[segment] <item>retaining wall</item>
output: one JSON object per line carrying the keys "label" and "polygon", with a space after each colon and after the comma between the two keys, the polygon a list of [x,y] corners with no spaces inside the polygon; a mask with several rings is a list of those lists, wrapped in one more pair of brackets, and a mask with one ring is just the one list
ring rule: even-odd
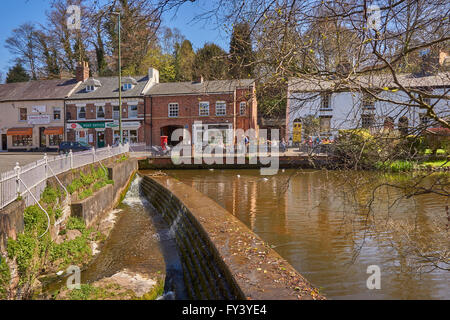
{"label": "retaining wall", "polygon": [[322,299],[324,297],[286,261],[273,250],[261,239],[230,213],[212,200],[193,188],[173,178],[166,176],[143,176],[142,189],[150,202],[172,227],[175,235],[177,244],[182,257],[184,276],[189,296],[192,299]]}

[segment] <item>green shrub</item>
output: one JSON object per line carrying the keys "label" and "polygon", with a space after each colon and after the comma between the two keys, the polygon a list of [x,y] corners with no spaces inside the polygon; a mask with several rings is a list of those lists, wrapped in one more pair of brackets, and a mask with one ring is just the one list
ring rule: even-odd
{"label": "green shrub", "polygon": [[91,173],[86,175],[81,172],[80,173],[80,179],[83,186],[88,186],[92,184],[95,180],[95,177],[93,173],[91,171]]}
{"label": "green shrub", "polygon": [[3,259],[0,255],[0,299],[3,300],[7,298],[7,289],[9,285],[11,277],[10,270],[8,264],[7,264],[5,259]]}
{"label": "green shrub", "polygon": [[38,205],[28,206],[24,211],[24,222],[25,232],[31,232],[35,231],[40,234],[44,232],[47,227],[48,222],[45,213],[40,209]]}
{"label": "green shrub", "polygon": [[86,226],[84,222],[81,218],[77,217],[69,217],[69,218],[66,224],[66,229],[69,230],[78,230],[82,232],[85,230],[86,230]]}
{"label": "green shrub", "polygon": [[433,151],[430,149],[425,149],[424,153],[425,155],[429,155],[433,154]]}
{"label": "green shrub", "polygon": [[94,184],[92,188],[94,192],[95,192],[100,189],[107,185],[106,181],[102,180],[98,181]]}
{"label": "green shrub", "polygon": [[16,240],[10,239],[9,238],[7,246],[8,256],[11,259],[16,258],[17,267],[18,267],[19,276],[21,276],[21,281],[26,281],[23,278],[26,274],[31,265],[33,257],[38,245],[38,240],[33,236],[28,233],[24,233],[18,235]]}
{"label": "green shrub", "polygon": [[91,196],[92,196],[93,192],[92,189],[88,188],[90,189],[83,190],[79,195],[79,200],[82,200],[87,198]]}
{"label": "green shrub", "polygon": [[46,204],[50,205],[55,204],[60,196],[60,194],[59,189],[54,188],[47,186],[43,192],[41,196],[41,200]]}
{"label": "green shrub", "polygon": [[446,151],[443,149],[437,149],[436,151],[436,155],[439,156],[444,156],[446,155]]}
{"label": "green shrub", "polygon": [[77,191],[83,187],[83,184],[80,179],[74,179],[71,183],[67,188],[68,192],[71,194],[72,194]]}

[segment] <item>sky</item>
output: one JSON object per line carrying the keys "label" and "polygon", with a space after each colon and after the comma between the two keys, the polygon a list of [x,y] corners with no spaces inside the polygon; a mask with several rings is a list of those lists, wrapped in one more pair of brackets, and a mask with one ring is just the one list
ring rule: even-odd
{"label": "sky", "polygon": [[[45,24],[46,18],[46,11],[50,11],[50,0],[20,0],[8,1],[2,0],[0,11],[0,70],[5,78],[9,68],[13,63],[14,58],[4,46],[7,38],[11,35],[12,31],[23,23],[30,22]],[[178,28],[185,37],[192,42],[194,49],[201,48],[207,42],[214,42],[228,51],[229,37],[224,31],[220,31],[211,23],[207,25],[205,21],[192,23],[192,19],[198,14],[205,10],[200,4],[188,2],[181,7],[176,14],[173,12],[166,13],[163,17],[163,25],[172,28]]]}

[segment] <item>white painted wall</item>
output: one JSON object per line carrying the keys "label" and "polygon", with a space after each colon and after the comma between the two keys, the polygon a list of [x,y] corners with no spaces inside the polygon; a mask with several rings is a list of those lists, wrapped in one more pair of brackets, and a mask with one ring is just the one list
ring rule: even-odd
{"label": "white painted wall", "polygon": [[[339,129],[352,129],[361,127],[362,103],[362,93],[358,92],[342,92],[332,93],[331,100],[331,112],[323,112],[319,111],[321,104],[320,92],[290,92],[288,97],[289,101],[288,126],[290,140],[292,137],[292,131],[294,119],[313,115],[318,118],[320,114],[332,115],[331,126],[333,135],[336,135]],[[375,125],[382,128],[386,117],[393,117],[396,129],[399,117],[405,116],[408,118],[410,127],[420,125],[420,114],[426,111],[416,108],[409,108],[396,103],[409,102],[409,98],[403,91],[393,92],[384,91],[378,95],[381,98],[397,102],[395,103],[380,101],[375,101]],[[435,111],[440,117],[450,116],[450,101],[442,99],[431,99],[431,105],[436,104]],[[433,94],[440,95],[444,93],[444,89],[433,89]]]}

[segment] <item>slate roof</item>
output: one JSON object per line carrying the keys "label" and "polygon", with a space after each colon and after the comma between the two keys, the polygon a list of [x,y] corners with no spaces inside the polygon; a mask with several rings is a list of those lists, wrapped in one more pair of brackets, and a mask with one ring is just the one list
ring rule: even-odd
{"label": "slate roof", "polygon": [[47,100],[57,100],[66,98],[69,94],[79,83],[74,79],[66,80],[57,79],[55,80],[43,80],[26,82],[3,84],[0,85],[0,101],[12,101]]}
{"label": "slate roof", "polygon": [[228,93],[233,91],[237,88],[242,87],[248,87],[254,84],[254,79],[241,79],[239,80],[220,80],[197,82],[182,82],[164,83],[160,83],[156,84],[150,88],[146,94],[151,95],[168,95],[191,94],[200,94],[223,93]]}
{"label": "slate roof", "polygon": [[[97,80],[101,83],[101,87],[97,87],[96,91],[88,92],[86,91],[86,87],[90,80],[94,79],[92,78],[88,79],[78,87],[70,97],[71,100],[82,99],[114,98],[118,98],[119,94],[118,77],[95,77],[95,80]],[[143,96],[142,92],[148,81],[148,76],[135,76],[134,79],[136,79],[137,83],[132,89],[125,91],[122,90],[122,98],[132,97],[136,97]],[[126,77],[122,77],[123,80]]]}
{"label": "slate roof", "polygon": [[[379,74],[375,75],[370,75],[350,76],[350,79],[328,80],[321,78],[312,76],[308,76],[304,78],[289,78],[289,90],[292,92],[306,92],[329,91],[336,91],[357,88],[361,86],[368,88],[381,89],[385,87],[392,88],[396,88],[397,86],[394,82],[393,78],[391,74]],[[435,75],[418,77],[411,74],[401,74],[397,75],[399,82],[405,87],[411,88],[426,87],[437,87],[450,86],[450,72],[443,72]]]}

